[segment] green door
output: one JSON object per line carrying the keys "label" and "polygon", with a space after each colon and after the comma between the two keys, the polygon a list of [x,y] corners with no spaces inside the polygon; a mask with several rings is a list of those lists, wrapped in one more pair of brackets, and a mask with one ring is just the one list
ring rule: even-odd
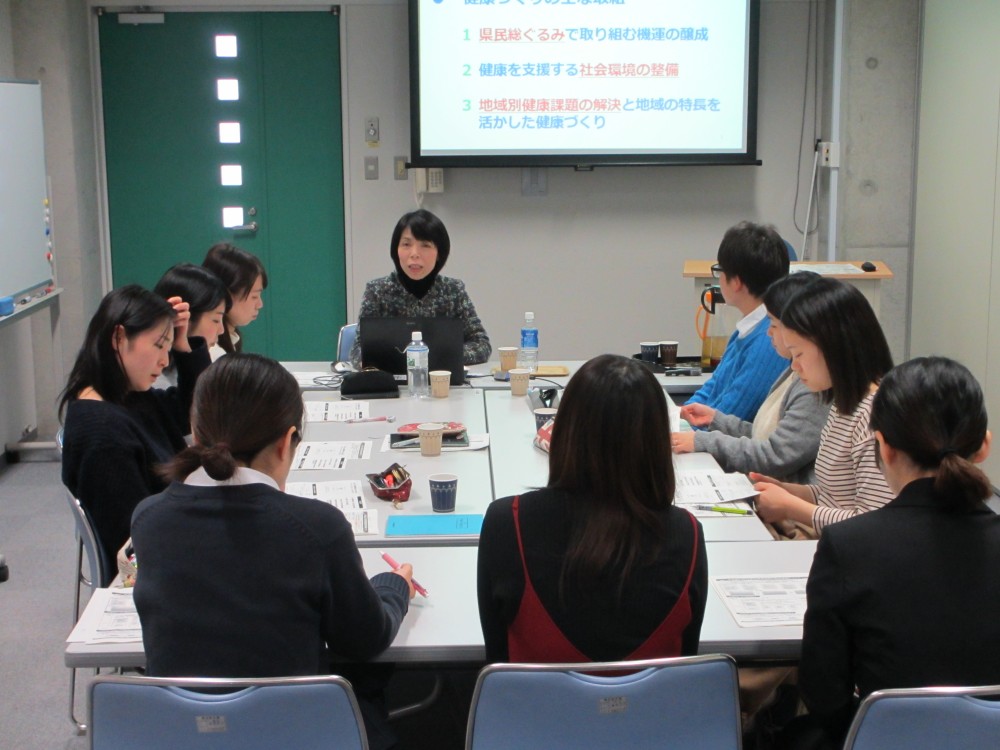
{"label": "green door", "polygon": [[184,261],[200,263],[209,245],[226,240],[260,257],[270,278],[260,318],[244,330],[245,349],[285,360],[320,360],[333,358],[338,329],[346,320],[342,139],[338,16],[328,12],[268,12],[264,13],[168,13],[162,23],[122,24],[112,12],[100,17],[101,71],[113,283],[117,286],[135,282],[151,288],[169,266]]}

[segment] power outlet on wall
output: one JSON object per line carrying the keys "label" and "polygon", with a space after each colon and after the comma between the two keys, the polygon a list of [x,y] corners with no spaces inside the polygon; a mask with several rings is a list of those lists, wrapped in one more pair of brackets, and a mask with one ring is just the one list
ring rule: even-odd
{"label": "power outlet on wall", "polygon": [[839,143],[835,142],[819,142],[818,146],[819,156],[819,166],[829,168],[838,168],[840,165],[840,152]]}

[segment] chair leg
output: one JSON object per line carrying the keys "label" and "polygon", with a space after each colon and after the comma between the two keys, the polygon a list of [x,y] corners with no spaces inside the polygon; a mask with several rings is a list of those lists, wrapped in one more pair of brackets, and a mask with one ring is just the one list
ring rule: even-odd
{"label": "chair leg", "polygon": [[434,674],[434,683],[429,694],[420,701],[393,709],[388,712],[390,720],[396,720],[416,713],[429,707],[438,699],[442,692],[443,686],[443,681],[440,674]]}
{"label": "chair leg", "polygon": [[[85,735],[87,730],[86,724],[78,720],[75,715],[75,702],[76,668],[70,668],[69,704],[68,709],[69,717],[75,728],[75,732],[79,736]],[[75,571],[76,575],[73,617],[72,624],[75,625],[79,618],[80,590],[82,579],[83,545],[82,540],[78,540],[77,558]]]}
{"label": "chair leg", "polygon": [[87,728],[86,724],[78,720],[75,715],[75,694],[76,678],[77,668],[70,668],[69,706],[68,715],[75,728],[75,735],[82,736],[87,733]]}

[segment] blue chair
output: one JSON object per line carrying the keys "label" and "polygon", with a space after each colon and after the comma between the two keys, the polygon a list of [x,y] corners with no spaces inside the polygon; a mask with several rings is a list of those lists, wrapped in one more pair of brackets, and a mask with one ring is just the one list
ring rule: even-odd
{"label": "blue chair", "polygon": [[267,750],[282,748],[289,750],[367,750],[368,745],[357,700],[349,682],[338,676],[245,679],[191,678],[163,678],[106,675],[95,678],[90,688],[90,733],[92,750]]}
{"label": "blue chair", "polygon": [[341,327],[338,337],[337,350],[337,361],[344,362],[350,361],[350,354],[357,332],[357,323],[352,324],[347,324]]}
{"label": "blue chair", "polygon": [[983,687],[894,689],[874,692],[865,698],[855,716],[848,733],[844,750],[938,750],[977,750],[1000,747],[1000,702],[986,698],[1000,699],[1000,685]]}
{"label": "blue chair", "polygon": [[635,750],[670,747],[739,750],[742,742],[736,661],[724,654],[640,661],[569,664],[493,664],[480,671],[473,697],[466,737],[466,750],[534,750],[627,748]]}

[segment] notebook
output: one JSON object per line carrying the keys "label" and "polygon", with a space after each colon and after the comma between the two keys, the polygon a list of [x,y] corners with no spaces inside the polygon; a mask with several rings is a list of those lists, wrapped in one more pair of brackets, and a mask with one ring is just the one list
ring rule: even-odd
{"label": "notebook", "polygon": [[361,338],[361,358],[363,367],[376,367],[391,373],[399,380],[406,381],[405,347],[410,343],[413,331],[421,331],[424,343],[429,347],[429,370],[447,370],[451,372],[451,385],[461,385],[464,381],[464,325],[461,319],[441,317],[362,317],[359,321],[359,331]]}

